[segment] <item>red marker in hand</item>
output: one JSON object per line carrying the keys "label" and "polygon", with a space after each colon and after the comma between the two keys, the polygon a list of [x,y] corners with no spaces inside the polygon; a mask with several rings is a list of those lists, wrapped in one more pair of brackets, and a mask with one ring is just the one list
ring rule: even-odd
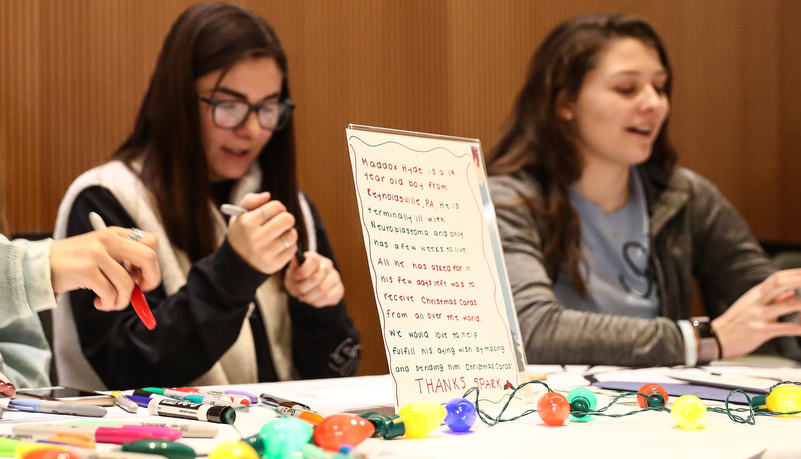
{"label": "red marker in hand", "polygon": [[[130,301],[137,315],[149,330],[153,330],[156,326],[156,321],[150,309],[145,297],[138,286],[134,281],[134,285]],[[107,228],[102,218],[96,212],[89,212],[89,219],[92,226],[95,230],[102,230]],[[130,270],[126,264],[121,261],[120,263],[130,275]]]}

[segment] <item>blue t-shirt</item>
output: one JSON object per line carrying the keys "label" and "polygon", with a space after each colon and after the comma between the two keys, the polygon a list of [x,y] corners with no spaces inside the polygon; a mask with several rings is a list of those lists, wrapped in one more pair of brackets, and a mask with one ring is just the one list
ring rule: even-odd
{"label": "blue t-shirt", "polygon": [[632,170],[630,177],[631,199],[623,208],[608,214],[574,190],[570,189],[570,199],[580,218],[581,247],[587,262],[588,273],[584,272],[587,283],[587,295],[583,297],[575,292],[574,285],[570,277],[561,273],[554,286],[554,291],[559,302],[570,309],[592,312],[646,318],[657,317],[659,310],[657,287],[649,261],[649,226],[647,206],[640,177]]}

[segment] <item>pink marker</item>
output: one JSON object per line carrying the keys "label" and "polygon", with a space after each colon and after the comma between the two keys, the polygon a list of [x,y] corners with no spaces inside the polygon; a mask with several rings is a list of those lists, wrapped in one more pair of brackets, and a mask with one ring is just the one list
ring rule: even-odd
{"label": "pink marker", "polygon": [[182,438],[182,432],[177,429],[162,426],[144,425],[122,425],[121,428],[133,430],[138,430],[151,433],[153,435],[152,439],[160,439],[174,441]]}

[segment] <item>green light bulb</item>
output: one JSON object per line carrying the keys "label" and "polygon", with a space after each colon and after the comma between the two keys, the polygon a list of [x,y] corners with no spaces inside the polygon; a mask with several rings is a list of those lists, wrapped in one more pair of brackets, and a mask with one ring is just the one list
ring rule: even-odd
{"label": "green light bulb", "polygon": [[567,395],[567,399],[570,404],[571,413],[569,419],[573,421],[580,421],[585,422],[590,420],[592,416],[588,414],[582,414],[596,409],[597,405],[597,399],[594,393],[588,389],[582,387],[571,390]]}
{"label": "green light bulb", "polygon": [[[265,449],[260,455],[269,459],[277,459],[290,456],[300,449],[311,440],[314,427],[310,424],[296,418],[286,417],[282,417],[270,421],[261,428],[259,433],[262,437]],[[252,447],[252,442],[248,442]],[[258,451],[259,448],[253,448]]]}

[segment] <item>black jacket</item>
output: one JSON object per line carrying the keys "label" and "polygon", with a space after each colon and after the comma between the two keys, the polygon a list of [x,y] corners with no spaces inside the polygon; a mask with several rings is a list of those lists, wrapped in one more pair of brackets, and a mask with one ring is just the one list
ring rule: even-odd
{"label": "black jacket", "polygon": [[[217,251],[195,263],[188,274],[186,285],[173,295],[167,296],[162,286],[145,294],[158,324],[155,330],[148,331],[130,307],[118,312],[99,312],[93,307],[94,293],[88,289],[69,293],[81,345],[81,350],[107,387],[118,389],[152,386],[177,386],[186,385],[206,372],[236,340],[256,290],[269,277],[249,266],[232,248],[226,239]],[[292,321],[293,353],[295,366],[303,379],[354,375],[360,357],[359,336],[348,314],[344,300],[334,307],[318,308],[305,304],[290,296],[288,305]],[[71,236],[91,231],[87,216],[90,211],[97,212],[109,226],[132,227],[136,224],[111,193],[105,188],[95,186],[86,189],[77,196],[70,211],[67,224],[67,235]],[[257,307],[250,319],[257,351],[258,377],[263,382],[276,380],[265,329]],[[316,209],[310,204],[315,221],[318,253],[333,260],[333,252]]]}

